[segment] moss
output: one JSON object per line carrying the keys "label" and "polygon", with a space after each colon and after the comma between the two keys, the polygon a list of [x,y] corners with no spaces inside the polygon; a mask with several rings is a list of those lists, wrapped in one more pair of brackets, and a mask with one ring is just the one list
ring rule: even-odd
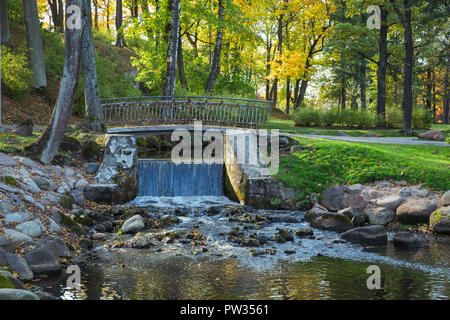
{"label": "moss", "polygon": [[89,141],[84,142],[82,146],[82,153],[84,157],[88,159],[94,156],[99,156],[101,152],[101,147],[96,141],[92,140],[87,140]]}
{"label": "moss", "polygon": [[337,214],[325,214],[321,216],[324,218],[322,219],[333,219],[343,223],[350,224],[352,224],[351,220],[346,216],[345,215]]}
{"label": "moss", "polygon": [[91,227],[92,226],[95,224],[93,220],[87,216],[85,215],[80,214],[76,214],[73,220],[78,223],[83,225]]}
{"label": "moss", "polygon": [[58,212],[59,215],[61,219],[61,224],[68,228],[74,232],[78,234],[84,234],[85,232],[84,230],[79,224],[63,213],[62,212]]}
{"label": "moss", "polygon": [[0,274],[0,288],[7,288],[14,289],[14,285],[12,283],[9,278],[2,274]]}
{"label": "moss", "polygon": [[450,214],[446,212],[444,212],[444,208],[440,208],[440,209],[434,211],[430,216],[430,218],[429,225],[432,226],[438,222],[445,219],[450,219]]}
{"label": "moss", "polygon": [[71,210],[73,206],[74,202],[74,198],[72,196],[68,195],[65,195],[61,197],[59,201],[59,205],[61,205],[64,209]]}
{"label": "moss", "polygon": [[17,186],[18,185],[18,181],[14,178],[10,176],[6,176],[5,179],[6,184],[13,186]]}

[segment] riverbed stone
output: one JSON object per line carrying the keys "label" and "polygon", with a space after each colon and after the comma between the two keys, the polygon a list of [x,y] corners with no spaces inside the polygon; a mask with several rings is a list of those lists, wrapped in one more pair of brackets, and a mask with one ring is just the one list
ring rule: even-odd
{"label": "riverbed stone", "polygon": [[26,290],[17,289],[3,288],[4,289],[0,289],[0,300],[40,300],[38,296],[31,292]]}
{"label": "riverbed stone", "polygon": [[450,206],[450,190],[446,191],[448,192],[445,192],[441,198],[441,206]]}
{"label": "riverbed stone", "polygon": [[140,215],[135,215],[124,222],[122,229],[125,233],[135,233],[145,228],[145,225],[143,219]]}
{"label": "riverbed stone", "polygon": [[33,273],[32,271],[25,260],[17,255],[12,253],[7,253],[6,256],[7,261],[12,270],[14,270],[19,275],[19,279],[23,280],[24,281],[29,281],[33,279]]}
{"label": "riverbed stone", "polygon": [[30,267],[34,274],[53,274],[57,273],[61,270],[61,266],[56,256],[51,248],[47,246],[43,246],[45,247],[40,247],[33,250],[25,254],[24,258]]}
{"label": "riverbed stone", "polygon": [[399,195],[392,195],[376,201],[377,206],[386,208],[395,211],[399,205],[400,205],[407,200],[403,197]]}
{"label": "riverbed stone", "polygon": [[20,224],[28,221],[31,220],[32,216],[29,212],[26,211],[22,212],[18,211],[20,212],[16,212],[8,214],[5,215],[5,222],[8,224]]}
{"label": "riverbed stone", "polygon": [[7,236],[11,237],[12,244],[24,243],[31,242],[32,240],[32,238],[25,234],[21,232],[11,229],[5,229],[4,232]]}
{"label": "riverbed stone", "polygon": [[408,187],[404,187],[406,188],[402,188],[399,192],[399,195],[403,197],[408,197],[412,196],[412,189]]}
{"label": "riverbed stone", "polygon": [[316,217],[311,223],[311,226],[318,229],[339,232],[344,232],[354,227],[350,219],[346,216],[342,214],[336,213],[329,213],[327,214]]}
{"label": "riverbed stone", "polygon": [[31,193],[38,193],[42,192],[42,191],[36,183],[35,181],[30,178],[28,178],[23,180],[23,184],[20,184],[21,188]]}
{"label": "riverbed stone", "polygon": [[[27,290],[26,289],[26,288],[20,280],[16,278],[13,274],[7,271],[1,270],[0,271],[0,279],[2,275],[8,279],[15,289]],[[0,281],[1,283],[1,278]],[[1,284],[0,286],[1,288]],[[4,288],[6,288],[5,286]]]}
{"label": "riverbed stone", "polygon": [[342,209],[343,208],[343,204],[342,204],[345,195],[343,187],[337,185],[329,188],[322,192],[322,199],[320,203],[322,206],[331,211],[337,211]]}
{"label": "riverbed stone", "polygon": [[291,232],[285,229],[279,228],[277,228],[278,232],[274,235],[276,236],[274,237],[277,242],[282,243],[295,240]]}
{"label": "riverbed stone", "polygon": [[329,213],[329,212],[326,208],[322,206],[318,203],[315,203],[313,207],[305,214],[304,219],[309,222],[313,220],[317,217],[321,215]]}
{"label": "riverbed stone", "polygon": [[57,190],[57,186],[55,182],[52,180],[51,179],[40,176],[36,176],[31,179],[38,185],[38,186],[40,189],[48,191],[55,191]]}
{"label": "riverbed stone", "polygon": [[373,225],[386,225],[393,220],[394,220],[395,216],[395,212],[392,210],[388,208],[382,207],[377,207],[373,208],[367,208],[364,212],[366,215],[369,223]]}
{"label": "riverbed stone", "polygon": [[432,230],[436,233],[448,235],[450,235],[450,206],[445,206],[447,207],[443,207],[436,210],[430,215],[430,219],[429,224]]}
{"label": "riverbed stone", "polygon": [[401,223],[406,224],[413,225],[421,223],[428,223],[430,218],[431,213],[436,210],[437,206],[435,202],[430,201],[422,199],[413,199],[404,203],[397,208],[396,212],[397,218]]}
{"label": "riverbed stone", "polygon": [[70,250],[64,241],[58,237],[54,236],[48,236],[43,239],[41,239],[37,241],[37,245],[40,247],[45,247],[51,249],[57,257],[64,258],[69,258],[73,255],[72,254]]}
{"label": "riverbed stone", "polygon": [[15,227],[16,229],[24,234],[29,236],[33,238],[40,237],[43,233],[45,230],[45,228],[39,219],[34,219],[36,220],[25,222],[20,224]]}
{"label": "riverbed stone", "polygon": [[393,239],[393,243],[396,248],[403,249],[408,249],[417,248],[421,247],[424,240],[423,238],[416,234],[415,234],[408,232],[401,232],[395,234]]}
{"label": "riverbed stone", "polygon": [[89,184],[84,191],[84,198],[89,201],[92,201],[100,203],[109,203],[113,202],[116,198],[116,194],[119,192],[119,188],[117,184]]}
{"label": "riverbed stone", "polygon": [[57,234],[62,234],[62,231],[60,227],[52,218],[48,217],[47,218],[49,224],[48,228],[49,232]]}
{"label": "riverbed stone", "polygon": [[0,212],[5,215],[11,213],[12,211],[11,205],[10,205],[9,201],[5,198],[0,198]]}
{"label": "riverbed stone", "polygon": [[145,234],[139,233],[131,240],[131,244],[133,248],[140,249],[144,249],[149,248],[149,247],[154,245],[151,240],[152,239],[150,234]]}
{"label": "riverbed stone", "polygon": [[0,235],[0,253],[3,249],[6,252],[12,252],[14,251],[14,247],[12,242],[8,237],[4,235]]}
{"label": "riverbed stone", "polygon": [[10,167],[14,167],[18,165],[17,161],[15,160],[11,157],[5,154],[0,152],[0,164],[3,166]]}
{"label": "riverbed stone", "polygon": [[387,244],[387,232],[384,226],[378,225],[371,226],[365,226],[352,229],[345,232],[341,235],[341,238],[351,242],[357,243],[365,245],[383,245]]}
{"label": "riverbed stone", "polygon": [[97,163],[93,162],[94,163],[88,163],[86,170],[86,173],[89,174],[96,174],[97,170],[98,172],[99,166]]}
{"label": "riverbed stone", "polygon": [[86,187],[89,184],[85,179],[82,179],[78,180],[75,184],[75,189],[80,191],[84,191]]}
{"label": "riverbed stone", "polygon": [[342,202],[342,207],[345,208],[350,207],[354,209],[362,209],[366,207],[368,203],[360,194],[345,194],[344,198]]}

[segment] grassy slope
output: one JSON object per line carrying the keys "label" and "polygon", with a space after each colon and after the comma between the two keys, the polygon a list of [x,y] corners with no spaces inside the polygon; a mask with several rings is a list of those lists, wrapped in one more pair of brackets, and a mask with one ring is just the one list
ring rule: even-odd
{"label": "grassy slope", "polygon": [[299,142],[310,149],[301,150],[291,155],[280,158],[280,170],[277,176],[278,180],[293,188],[299,190],[298,200],[304,199],[313,192],[320,192],[335,184],[343,184],[366,183],[382,179],[405,180],[411,183],[421,183],[430,189],[445,191],[450,189],[450,148],[444,147],[374,144],[364,144],[335,141],[329,141],[321,139],[310,139],[298,138]]}

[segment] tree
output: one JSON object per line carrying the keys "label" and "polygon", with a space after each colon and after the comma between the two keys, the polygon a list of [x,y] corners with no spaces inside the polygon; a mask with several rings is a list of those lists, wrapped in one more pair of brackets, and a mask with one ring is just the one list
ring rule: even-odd
{"label": "tree", "polygon": [[123,21],[122,4],[122,0],[116,0],[116,17],[115,21],[116,25],[117,38],[116,42],[116,46],[121,47],[127,47],[122,28]]}
{"label": "tree", "polygon": [[57,31],[62,33],[64,28],[63,24],[64,16],[64,7],[63,0],[47,0],[50,7],[52,17],[52,21],[54,26]]}
{"label": "tree", "polygon": [[167,51],[167,63],[165,83],[163,91],[163,96],[174,96],[175,90],[175,86],[177,70],[177,60],[178,54],[180,19],[180,0],[170,0],[169,3],[171,15],[170,32],[169,44]]}
{"label": "tree", "polygon": [[214,50],[212,60],[211,67],[208,79],[206,84],[205,91],[208,93],[212,93],[214,89],[215,84],[219,70],[220,57],[222,49],[224,23],[223,25],[224,17],[224,13],[225,9],[223,4],[223,0],[218,0],[218,15],[219,23],[216,35]]}
{"label": "tree", "polygon": [[40,161],[45,164],[49,164],[57,153],[60,144],[63,138],[72,113],[76,91],[78,85],[81,62],[82,50],[82,35],[85,24],[82,22],[80,27],[69,28],[67,22],[67,8],[72,5],[77,5],[80,9],[82,6],[82,0],[66,0],[66,7],[65,49],[64,66],[58,97],[52,116],[50,123],[44,132],[36,142],[26,148],[26,150],[31,152],[35,155],[39,156]]}
{"label": "tree", "polygon": [[1,44],[7,44],[7,46],[10,42],[9,20],[8,13],[8,7],[7,0],[0,0],[0,18],[1,38]]}
{"label": "tree", "polygon": [[24,19],[26,30],[27,43],[29,52],[30,62],[33,73],[32,81],[31,85],[33,89],[37,90],[38,92],[46,89],[47,85],[46,72],[44,56],[38,12],[37,1],[35,0],[23,0]]}
{"label": "tree", "polygon": [[96,66],[94,45],[92,37],[92,20],[90,0],[82,0],[85,24],[82,41],[82,60],[84,83],[84,88],[86,112],[86,124],[88,129],[97,132],[105,132],[106,128],[104,122],[102,107],[99,96]]}

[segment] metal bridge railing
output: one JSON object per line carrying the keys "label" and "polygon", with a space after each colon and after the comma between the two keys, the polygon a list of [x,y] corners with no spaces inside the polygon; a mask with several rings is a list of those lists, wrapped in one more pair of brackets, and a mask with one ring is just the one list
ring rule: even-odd
{"label": "metal bridge railing", "polygon": [[189,124],[195,121],[201,121],[205,124],[229,126],[250,126],[250,127],[263,125],[269,118],[273,101],[268,101],[234,98],[210,97],[200,97],[178,96],[173,97],[157,96],[151,97],[137,97],[106,99],[102,99],[103,113],[106,125],[124,126],[131,125],[184,124]]}

